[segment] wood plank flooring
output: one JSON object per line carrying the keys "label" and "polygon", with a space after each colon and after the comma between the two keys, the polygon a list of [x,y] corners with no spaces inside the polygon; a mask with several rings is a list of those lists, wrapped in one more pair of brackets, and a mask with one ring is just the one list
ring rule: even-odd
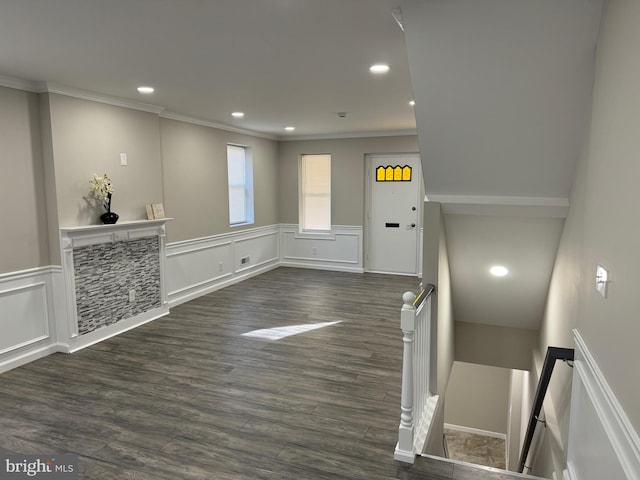
{"label": "wood plank flooring", "polygon": [[[170,315],[71,355],[56,354],[0,375],[0,451],[4,453],[74,453],[80,455],[80,479],[186,479],[406,479],[454,479],[512,478],[505,476],[488,477],[486,471],[422,458],[412,467],[393,460],[399,416],[402,341],[398,323],[402,292],[417,289],[416,278],[280,268],[171,309]],[[264,340],[241,335],[256,329],[335,321],[342,323],[278,340]]]}

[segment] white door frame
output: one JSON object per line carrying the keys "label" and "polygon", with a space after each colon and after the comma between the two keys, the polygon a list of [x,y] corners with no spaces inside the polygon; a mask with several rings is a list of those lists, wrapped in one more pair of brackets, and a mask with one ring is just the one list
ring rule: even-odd
{"label": "white door frame", "polygon": [[[365,272],[372,272],[369,268],[369,251],[371,242],[369,240],[371,234],[371,215],[372,175],[375,173],[372,167],[373,159],[385,158],[414,157],[418,157],[418,177],[422,182],[422,173],[420,156],[420,152],[405,152],[397,153],[365,154],[365,202],[364,235],[364,259],[363,263]],[[416,262],[415,274],[407,274],[397,273],[397,275],[421,276],[422,250],[422,221],[423,189],[419,181],[416,195],[417,221],[417,226],[415,230],[416,238],[416,250],[415,254]]]}

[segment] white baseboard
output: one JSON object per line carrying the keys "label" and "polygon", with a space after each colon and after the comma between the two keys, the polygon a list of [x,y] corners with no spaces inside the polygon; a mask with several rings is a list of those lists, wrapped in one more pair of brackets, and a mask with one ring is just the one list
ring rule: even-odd
{"label": "white baseboard", "polygon": [[319,262],[320,263],[315,263],[293,262],[284,260],[278,265],[284,267],[310,269],[329,271],[334,271],[352,273],[364,273],[364,269],[356,267],[351,267]]}
{"label": "white baseboard", "polygon": [[227,275],[212,279],[212,281],[190,287],[185,291],[169,293],[169,307],[171,308],[195,299],[199,297],[238,283],[276,268],[280,265],[277,263],[273,263],[262,267],[253,269],[237,275]]}
{"label": "white baseboard", "polygon": [[445,428],[462,432],[491,437],[506,440],[506,434],[502,433],[489,431],[470,427],[451,424],[445,422],[444,427]]}
{"label": "white baseboard", "polygon": [[573,330],[576,346],[572,388],[571,412],[568,444],[566,477],[572,480],[599,480],[603,478],[635,480],[640,479],[640,438],[606,380],[584,340],[578,330]]}
{"label": "white baseboard", "polygon": [[120,334],[144,324],[162,317],[168,314],[169,310],[167,306],[163,306],[143,313],[131,318],[119,321],[114,324],[100,328],[89,333],[71,338],[68,342],[62,342],[58,343],[58,351],[65,353],[73,353],[87,347],[99,342]]}

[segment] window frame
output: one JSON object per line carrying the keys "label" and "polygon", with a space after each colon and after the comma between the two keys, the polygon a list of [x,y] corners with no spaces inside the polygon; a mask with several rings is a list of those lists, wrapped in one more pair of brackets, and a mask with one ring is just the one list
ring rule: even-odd
{"label": "window frame", "polygon": [[[332,167],[332,155],[329,153],[309,153],[309,154],[299,154],[299,187],[298,191],[299,205],[299,233],[311,236],[322,237],[332,236]],[[305,159],[309,157],[328,157],[328,183],[328,190],[320,194],[311,194],[306,191],[307,183],[307,169],[309,168]],[[324,206],[328,211],[328,221],[327,228],[317,229],[319,228],[306,228],[309,220],[305,218],[306,210],[306,204],[305,200],[312,195],[316,197],[324,197],[329,204]]]}
{"label": "window frame", "polygon": [[[229,143],[226,145],[227,161],[227,179],[229,224],[231,228],[246,225],[250,225],[254,223],[254,198],[253,175],[253,161],[251,153],[251,148],[247,146],[238,144]],[[241,149],[243,162],[243,182],[236,184],[231,184],[230,174],[231,170],[230,163],[233,157],[229,154],[232,149]],[[244,201],[244,217],[242,221],[232,222],[231,215],[232,203],[232,189],[242,189]]]}

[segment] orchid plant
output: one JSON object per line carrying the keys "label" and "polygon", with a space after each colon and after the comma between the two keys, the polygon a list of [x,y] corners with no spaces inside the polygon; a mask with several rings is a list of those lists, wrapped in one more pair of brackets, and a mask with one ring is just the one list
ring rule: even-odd
{"label": "orchid plant", "polygon": [[90,193],[97,201],[101,202],[104,208],[109,212],[110,212],[112,194],[114,190],[111,184],[111,181],[108,175],[105,173],[101,176],[94,174],[89,182],[89,187]]}

